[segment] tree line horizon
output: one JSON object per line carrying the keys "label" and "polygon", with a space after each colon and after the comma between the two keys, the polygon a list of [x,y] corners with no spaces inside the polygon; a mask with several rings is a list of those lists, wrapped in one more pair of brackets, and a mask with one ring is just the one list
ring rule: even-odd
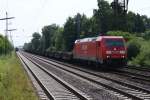
{"label": "tree line horizon", "polygon": [[103,0],[97,0],[98,5],[98,9],[93,9],[93,16],[89,18],[84,14],[76,13],[78,14],[73,17],[68,17],[63,27],[61,27],[55,23],[50,25],[44,26],[42,29],[41,35],[37,32],[33,33],[33,37],[30,43],[25,43],[24,45],[24,49],[31,52],[36,53],[43,54],[46,52],[53,52],[57,51],[70,52],[72,51],[74,43],[75,40],[78,39],[89,37],[93,37],[101,35],[108,35],[109,32],[118,31],[122,32],[122,34],[125,32],[127,32],[132,35],[140,36],[147,35],[147,31],[150,30],[150,18],[149,18],[145,15],[141,15],[137,13],[137,14],[133,12],[130,11],[126,13],[128,14],[122,15],[121,13],[123,9],[120,8],[118,14],[115,14],[111,6],[107,1]]}

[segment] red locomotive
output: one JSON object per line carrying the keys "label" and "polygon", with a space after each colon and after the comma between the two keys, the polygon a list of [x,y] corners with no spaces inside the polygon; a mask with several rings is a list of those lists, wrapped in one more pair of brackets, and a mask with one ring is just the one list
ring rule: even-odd
{"label": "red locomotive", "polygon": [[97,36],[99,37],[90,38],[80,39],[75,41],[75,43],[73,53],[73,59],[77,59],[89,61],[98,63],[103,64],[114,64],[125,65],[126,63],[127,54],[127,50],[125,45],[125,41],[123,37],[121,36]]}

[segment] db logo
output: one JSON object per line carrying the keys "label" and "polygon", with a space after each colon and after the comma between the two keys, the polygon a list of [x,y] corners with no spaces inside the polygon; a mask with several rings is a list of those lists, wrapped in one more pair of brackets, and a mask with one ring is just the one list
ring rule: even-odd
{"label": "db logo", "polygon": [[82,45],[81,49],[83,50],[87,50],[87,45]]}

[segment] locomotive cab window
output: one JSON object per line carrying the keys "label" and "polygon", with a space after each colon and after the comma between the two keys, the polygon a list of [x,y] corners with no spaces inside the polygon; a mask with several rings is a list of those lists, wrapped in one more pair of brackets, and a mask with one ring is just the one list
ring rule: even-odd
{"label": "locomotive cab window", "polygon": [[124,41],[120,39],[115,39],[117,40],[113,39],[106,39],[105,44],[106,42],[106,46],[111,47],[115,46],[122,47],[124,46]]}

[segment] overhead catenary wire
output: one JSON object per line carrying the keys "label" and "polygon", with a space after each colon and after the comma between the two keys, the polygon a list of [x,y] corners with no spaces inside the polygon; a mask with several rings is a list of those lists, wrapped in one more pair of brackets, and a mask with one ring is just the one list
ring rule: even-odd
{"label": "overhead catenary wire", "polygon": [[[36,24],[37,25],[39,25],[39,21],[42,20],[39,18],[43,15],[44,11],[42,11],[46,9],[45,8],[48,3],[47,4],[48,0],[40,0],[38,1],[43,1],[45,2],[41,3],[41,7],[38,8],[36,14],[35,12],[36,20],[35,18]],[[37,28],[38,31],[41,29]]]}

